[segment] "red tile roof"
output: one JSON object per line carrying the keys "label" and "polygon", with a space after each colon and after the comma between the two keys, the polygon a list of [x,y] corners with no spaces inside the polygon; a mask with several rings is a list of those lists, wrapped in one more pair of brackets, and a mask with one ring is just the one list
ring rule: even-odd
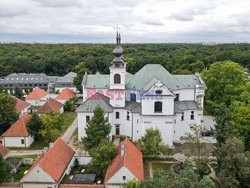
{"label": "red tile roof", "polygon": [[31,116],[32,115],[26,114],[22,116],[21,116],[9,129],[0,136],[4,137],[26,137],[30,135],[28,131],[27,124],[31,117]]}
{"label": "red tile roof", "polygon": [[59,182],[73,157],[75,152],[71,148],[71,147],[66,144],[61,138],[58,138],[54,143],[52,147],[43,155],[42,155],[38,158],[30,169],[28,173],[30,173],[34,167],[38,165],[41,168],[57,182]]}
{"label": "red tile roof", "polygon": [[[144,178],[143,159],[143,157],[141,152],[127,137],[125,140],[121,142],[117,149],[118,151],[117,155],[115,157],[109,165],[106,172],[105,178],[105,182],[107,182],[115,173],[119,171],[120,168],[124,166],[137,178],[141,180],[145,179]],[[121,149],[122,145],[124,145],[125,151],[123,157],[121,154]]]}
{"label": "red tile roof", "polygon": [[45,91],[45,90],[38,88],[35,89],[26,96],[26,100],[38,100],[46,96],[47,94],[48,96],[48,92]]}
{"label": "red tile roof", "polygon": [[61,100],[68,100],[74,97],[75,96],[76,96],[75,92],[68,88],[65,88],[56,98],[56,99]]}
{"label": "red tile roof", "polygon": [[3,157],[3,158],[7,156],[9,152],[9,151],[6,147],[1,144],[0,145],[0,155],[4,156]]}
{"label": "red tile roof", "polygon": [[42,114],[42,113],[46,113],[59,110],[63,107],[63,104],[53,99],[48,99],[46,103],[37,110],[37,113]]}
{"label": "red tile roof", "polygon": [[29,103],[18,98],[16,98],[16,110],[17,112],[21,112],[24,108],[26,108],[30,106],[30,103]]}

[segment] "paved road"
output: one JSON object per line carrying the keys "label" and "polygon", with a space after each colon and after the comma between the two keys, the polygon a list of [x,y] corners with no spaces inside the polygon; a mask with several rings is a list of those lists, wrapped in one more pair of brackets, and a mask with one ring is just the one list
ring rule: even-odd
{"label": "paved road", "polygon": [[69,143],[70,139],[74,132],[77,128],[77,118],[75,118],[75,119],[68,129],[67,130],[62,137],[62,139],[65,141],[63,142]]}

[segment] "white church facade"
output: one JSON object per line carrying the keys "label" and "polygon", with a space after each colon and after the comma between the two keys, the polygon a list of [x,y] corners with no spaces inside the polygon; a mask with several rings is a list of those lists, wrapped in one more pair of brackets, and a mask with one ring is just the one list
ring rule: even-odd
{"label": "white church facade", "polygon": [[99,105],[105,112],[112,126],[110,137],[123,135],[128,137],[135,141],[139,140],[145,133],[148,128],[156,128],[160,130],[163,141],[170,146],[175,142],[180,141],[186,134],[190,132],[193,125],[200,125],[203,114],[203,107],[205,91],[206,87],[203,81],[199,75],[171,75],[161,64],[147,64],[134,75],[131,74],[126,71],[126,63],[123,57],[123,50],[121,46],[121,38],[117,33],[117,45],[113,52],[114,59],[111,63],[109,75],[97,73],[93,75],[85,75],[82,82],[83,90],[83,103],[77,108],[78,128],[78,140],[86,136],[85,129],[87,123],[93,115],[94,108]]}

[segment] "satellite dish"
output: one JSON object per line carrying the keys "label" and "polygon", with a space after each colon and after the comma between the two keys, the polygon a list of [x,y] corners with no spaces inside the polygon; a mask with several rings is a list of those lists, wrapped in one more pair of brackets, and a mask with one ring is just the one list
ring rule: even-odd
{"label": "satellite dish", "polygon": [[71,181],[73,179],[73,175],[72,174],[69,178]]}
{"label": "satellite dish", "polygon": [[81,173],[84,173],[85,171],[85,169],[83,169],[82,168]]}
{"label": "satellite dish", "polygon": [[101,180],[99,180],[98,179],[97,184],[101,184]]}

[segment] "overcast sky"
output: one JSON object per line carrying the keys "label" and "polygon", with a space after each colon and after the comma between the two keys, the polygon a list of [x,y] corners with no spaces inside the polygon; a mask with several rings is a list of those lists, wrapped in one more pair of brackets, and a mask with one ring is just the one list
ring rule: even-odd
{"label": "overcast sky", "polygon": [[119,26],[123,42],[140,42],[144,43],[157,42],[250,42],[250,0],[0,0],[0,41],[5,42],[76,42],[111,43],[115,41],[116,28]]}

